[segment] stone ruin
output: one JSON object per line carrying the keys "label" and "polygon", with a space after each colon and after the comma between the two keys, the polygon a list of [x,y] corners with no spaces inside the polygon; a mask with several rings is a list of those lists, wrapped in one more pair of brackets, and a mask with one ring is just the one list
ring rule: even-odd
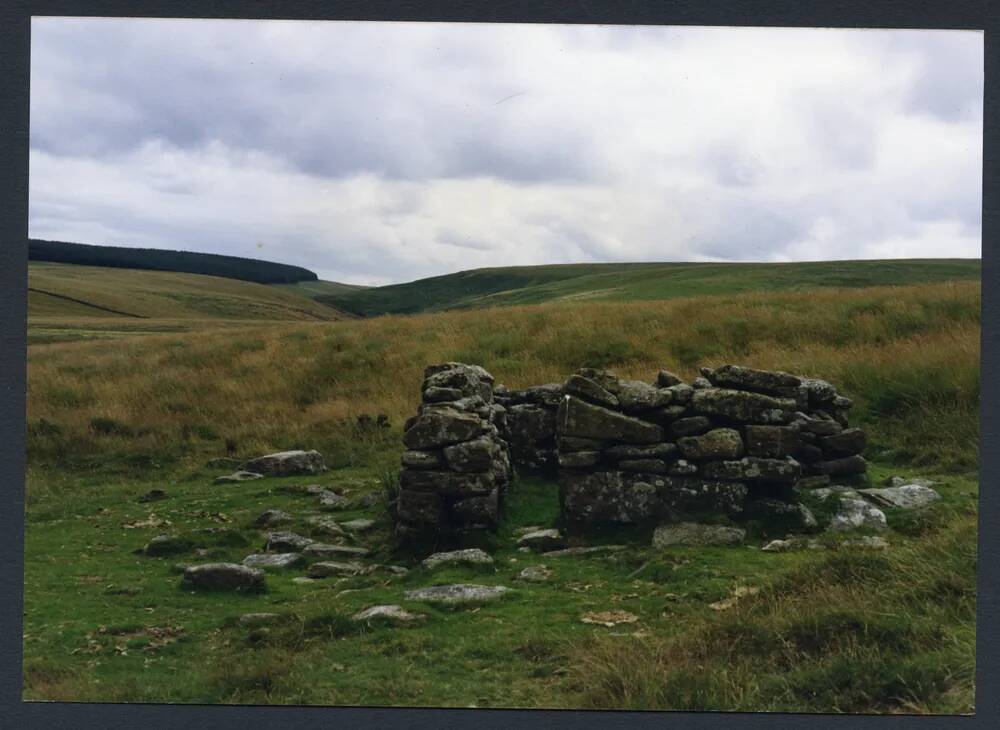
{"label": "stone ruin", "polygon": [[865,433],[847,422],[852,402],[827,381],[731,365],[701,369],[702,376],[687,384],[670,372],[661,370],[654,383],[620,378],[608,371],[584,367],[562,382],[510,392],[481,367],[449,362],[426,369],[419,414],[406,423],[397,514],[397,535],[403,543],[422,535],[463,543],[470,533],[495,531],[513,465],[521,472],[540,471],[558,474],[562,522],[570,529],[611,524],[675,523],[686,520],[723,517],[777,524],[784,530],[808,529],[816,524],[811,513],[797,501],[798,489],[866,478]]}
{"label": "stone ruin", "polygon": [[505,427],[506,409],[493,401],[493,376],[479,366],[456,363],[446,363],[426,368],[419,413],[404,424],[404,443],[408,450],[403,453],[397,502],[397,536],[404,541],[431,540],[467,544],[495,530],[508,483],[513,474],[507,441],[500,436]]}

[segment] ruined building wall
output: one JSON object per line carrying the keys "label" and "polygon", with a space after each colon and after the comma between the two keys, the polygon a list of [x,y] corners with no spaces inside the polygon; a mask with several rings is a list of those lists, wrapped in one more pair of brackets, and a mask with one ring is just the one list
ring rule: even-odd
{"label": "ruined building wall", "polygon": [[851,402],[826,381],[730,365],[703,371],[690,385],[668,371],[661,371],[653,383],[620,378],[610,371],[583,368],[564,381],[515,391],[493,385],[493,377],[481,367],[449,362],[426,369],[419,415],[407,422],[398,507],[398,534],[404,539],[429,532],[459,539],[471,532],[494,530],[512,470],[558,474],[562,518],[569,525],[676,521],[706,515],[783,520],[789,529],[809,526],[810,515],[796,501],[799,486],[817,487],[836,479],[863,478],[867,465],[860,455],[865,446],[865,433],[847,423]]}

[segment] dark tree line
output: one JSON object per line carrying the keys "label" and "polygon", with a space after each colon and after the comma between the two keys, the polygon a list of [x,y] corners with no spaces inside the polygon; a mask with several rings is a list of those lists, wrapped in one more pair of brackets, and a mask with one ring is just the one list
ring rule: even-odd
{"label": "dark tree line", "polygon": [[318,276],[313,272],[301,267],[247,258],[214,254],[168,250],[89,245],[85,244],[29,239],[29,260],[105,267],[139,269],[201,274],[242,280],[266,284],[289,283],[317,280]]}

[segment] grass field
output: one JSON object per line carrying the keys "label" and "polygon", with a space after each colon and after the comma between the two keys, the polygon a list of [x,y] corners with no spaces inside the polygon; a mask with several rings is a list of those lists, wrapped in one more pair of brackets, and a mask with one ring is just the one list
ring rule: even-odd
{"label": "grass field", "polygon": [[[25,577],[25,699],[65,700],[884,712],[972,712],[974,700],[980,312],[979,280],[861,288],[854,278],[849,288],[753,292],[628,302],[572,301],[334,322],[210,322],[186,330],[32,345],[29,349],[27,527]],[[300,531],[317,505],[297,487],[317,482],[359,494],[380,489],[398,467],[402,421],[416,410],[423,366],[446,359],[479,363],[511,388],[562,379],[580,365],[597,365],[649,380],[661,366],[693,378],[698,366],[735,362],[825,377],[857,402],[851,419],[868,430],[873,479],[895,474],[937,477],[943,499],[919,513],[889,513],[891,548],[883,553],[851,548],[764,554],[755,535],[747,547],[653,551],[646,535],[594,534],[589,541],[630,541],[628,550],[607,557],[546,559],[554,579],[539,585],[514,582],[517,571],[542,559],[516,551],[512,535],[516,526],[552,524],[559,512],[554,484],[534,478],[515,481],[492,573],[453,569],[429,575],[407,554],[390,555],[388,518],[380,505],[343,514],[376,518],[376,528],[357,539],[374,550],[374,559],[415,567],[405,576],[377,574],[303,585],[291,581],[297,571],[270,574],[267,593],[258,596],[194,595],[180,590],[174,564],[195,559],[190,552],[157,559],[132,552],[163,531],[188,538],[218,559],[238,560],[262,544],[250,522],[267,507],[287,510]],[[213,487],[206,460],[227,455],[238,459],[284,448],[318,448],[333,469],[316,479],[273,479]],[[455,581],[501,583],[515,589],[509,598],[474,611],[441,611],[401,599],[405,588]],[[422,626],[358,628],[347,616],[373,603],[398,603],[428,615]],[[583,612],[616,609],[635,613],[639,622],[608,628],[580,622]],[[249,611],[277,611],[287,619],[268,629],[245,628],[236,619]],[[707,608],[740,585],[761,589],[724,612]],[[366,428],[358,416],[387,414],[389,430]],[[167,500],[141,505],[135,498],[153,488],[164,489]],[[889,274],[880,269],[867,274],[881,284]]]}
{"label": "grass field", "polygon": [[321,280],[314,281],[306,281],[289,284],[271,285],[285,290],[313,298],[328,295],[335,295],[360,290],[366,288],[362,286]]}
{"label": "grass field", "polygon": [[981,261],[966,259],[920,259],[914,260],[771,263],[660,263],[580,264],[478,269],[395,285],[324,294],[318,299],[345,311],[364,316],[392,313],[410,313],[496,306],[584,300],[615,301],[652,300],[748,292],[799,291],[823,287],[859,287],[918,284],[950,280],[980,280]]}
{"label": "grass field", "polygon": [[309,296],[279,287],[195,274],[92,267],[31,261],[29,268],[28,317],[50,319],[88,317],[150,319],[328,320],[343,318],[339,312],[312,300]]}

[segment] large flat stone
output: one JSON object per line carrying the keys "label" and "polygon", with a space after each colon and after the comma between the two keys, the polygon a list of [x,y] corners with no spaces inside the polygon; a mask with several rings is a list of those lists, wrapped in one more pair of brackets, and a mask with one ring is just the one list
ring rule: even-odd
{"label": "large flat stone", "polygon": [[567,395],[560,405],[557,417],[557,422],[560,433],[571,436],[637,444],[654,443],[664,440],[662,427],[605,408],[588,403],[576,397]]}
{"label": "large flat stone", "polygon": [[426,587],[407,591],[404,595],[407,600],[447,606],[458,606],[475,605],[498,600],[511,590],[504,586],[492,586],[472,584],[454,584],[448,585]]}
{"label": "large flat stone", "polygon": [[483,421],[476,415],[449,408],[425,412],[417,417],[404,434],[403,441],[409,450],[427,450],[473,439],[482,432]]}
{"label": "large flat stone", "polygon": [[924,507],[940,499],[940,494],[929,487],[915,484],[894,487],[863,489],[858,490],[861,494],[882,506],[906,510]]}
{"label": "large flat stone", "polygon": [[740,544],[744,541],[746,534],[745,530],[733,527],[685,522],[658,526],[654,532],[652,543],[654,547],[662,548],[674,545],[695,546],[711,546]]}
{"label": "large flat stone", "polygon": [[210,563],[187,567],[184,571],[181,584],[183,588],[189,589],[211,591],[255,592],[263,591],[265,587],[265,574],[263,570],[232,563]]}
{"label": "large flat stone", "polygon": [[255,458],[245,463],[240,469],[269,476],[286,476],[315,474],[326,470],[324,459],[318,451],[293,450],[274,453]]}

